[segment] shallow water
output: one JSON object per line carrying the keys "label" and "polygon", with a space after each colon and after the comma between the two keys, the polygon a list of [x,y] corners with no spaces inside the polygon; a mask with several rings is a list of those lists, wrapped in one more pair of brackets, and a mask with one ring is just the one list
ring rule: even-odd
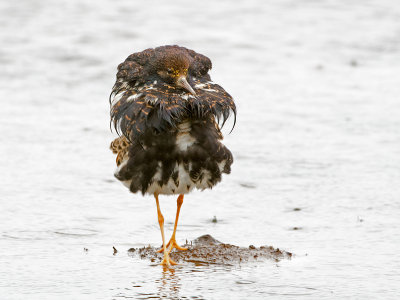
{"label": "shallow water", "polygon": [[[344,299],[397,299],[400,293],[399,219],[400,207],[400,106],[399,102],[400,42],[400,5],[395,1],[272,1],[198,1],[194,3],[179,1],[135,3],[131,1],[21,1],[0,1],[0,98],[1,169],[0,222],[0,299],[219,299]],[[296,257],[278,262],[271,261],[230,266],[198,266],[183,264],[169,270],[128,255],[128,248],[160,244],[161,239],[158,227],[154,199],[131,194],[113,178],[114,157],[107,147],[114,136],[108,129],[109,115],[108,96],[114,81],[117,65],[133,52],[159,45],[177,43],[210,56],[213,62],[212,77],[235,97],[239,111],[237,126],[230,136],[227,124],[225,142],[235,156],[232,172],[213,191],[195,192],[184,198],[177,238],[179,244],[207,233],[224,242],[244,246],[270,245],[293,252]],[[167,237],[172,231],[176,204],[174,197],[161,197],[161,205],[166,221]],[[120,251],[113,256],[113,245]]]}

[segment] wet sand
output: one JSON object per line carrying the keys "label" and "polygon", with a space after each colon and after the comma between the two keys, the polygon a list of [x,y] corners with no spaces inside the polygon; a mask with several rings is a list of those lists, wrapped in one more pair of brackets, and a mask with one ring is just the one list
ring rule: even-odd
{"label": "wet sand", "polygon": [[[182,246],[188,249],[185,251],[179,251],[175,249],[170,253],[171,259],[178,263],[186,262],[195,264],[196,266],[203,265],[215,264],[231,266],[235,265],[239,265],[242,263],[260,261],[267,259],[277,262],[285,258],[290,258],[294,255],[289,252],[283,251],[278,248],[276,249],[271,246],[261,246],[258,248],[252,245],[248,247],[241,247],[220,242],[209,235],[204,235],[197,238],[189,243],[187,242]],[[151,246],[140,248],[132,248],[127,251],[132,255],[135,255],[140,258],[149,260],[152,262],[161,262],[163,258],[163,253],[157,253],[157,249]]]}

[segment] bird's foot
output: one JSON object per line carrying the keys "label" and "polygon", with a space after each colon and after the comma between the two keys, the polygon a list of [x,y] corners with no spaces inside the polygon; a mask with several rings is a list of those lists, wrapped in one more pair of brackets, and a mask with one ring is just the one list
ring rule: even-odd
{"label": "bird's foot", "polygon": [[172,265],[176,265],[178,264],[169,257],[169,252],[167,251],[165,252],[164,253],[164,257],[160,264],[161,265],[169,267]]}
{"label": "bird's foot", "polygon": [[[188,250],[187,248],[182,247],[178,245],[175,239],[175,238],[172,237],[169,242],[168,242],[166,246],[167,248],[168,253],[170,253],[175,247],[175,249],[183,251]],[[162,248],[156,252],[161,253],[163,252],[163,248]]]}

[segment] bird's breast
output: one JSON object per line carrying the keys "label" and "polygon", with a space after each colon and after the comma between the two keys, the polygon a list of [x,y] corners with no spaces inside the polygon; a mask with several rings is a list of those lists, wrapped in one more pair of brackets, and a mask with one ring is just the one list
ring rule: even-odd
{"label": "bird's breast", "polygon": [[191,122],[189,121],[185,121],[177,126],[178,131],[177,132],[176,139],[176,143],[175,141],[177,148],[181,151],[187,151],[187,149],[193,145],[196,141],[195,137],[191,135]]}

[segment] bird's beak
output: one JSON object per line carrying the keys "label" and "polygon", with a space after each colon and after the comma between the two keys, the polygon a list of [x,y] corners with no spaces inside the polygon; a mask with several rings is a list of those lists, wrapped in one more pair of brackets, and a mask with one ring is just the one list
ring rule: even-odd
{"label": "bird's beak", "polygon": [[182,76],[177,80],[177,84],[178,86],[183,88],[190,92],[192,94],[196,96],[196,92],[194,90],[188,82],[185,76]]}

